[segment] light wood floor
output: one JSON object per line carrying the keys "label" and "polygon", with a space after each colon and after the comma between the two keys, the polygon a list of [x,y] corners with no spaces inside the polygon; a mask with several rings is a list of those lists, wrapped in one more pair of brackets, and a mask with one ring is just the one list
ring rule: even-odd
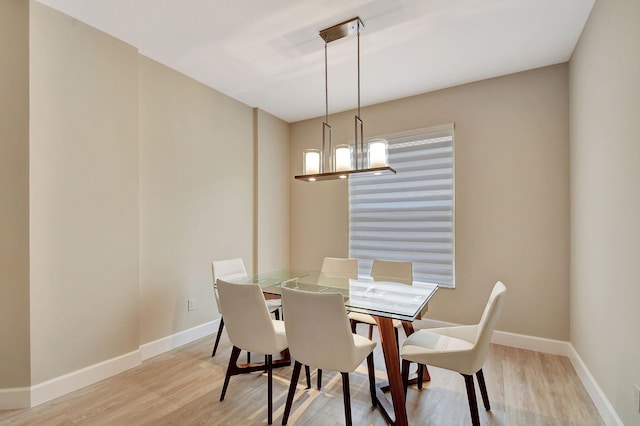
{"label": "light wood floor", "polygon": [[[230,344],[224,334],[216,357],[210,358],[213,335],[145,361],[141,366],[31,409],[0,411],[0,425],[255,425],[266,424],[266,376],[260,373],[232,376],[225,402],[218,402],[230,351]],[[602,420],[567,358],[502,346],[492,345],[484,371],[492,409],[489,413],[480,407],[480,417],[482,425],[603,425]],[[463,378],[459,374],[430,367],[432,381],[420,391],[414,387],[407,391],[407,408],[410,425],[469,425],[470,417]],[[304,389],[305,379],[301,378],[289,421],[289,425],[344,425],[341,379],[339,373],[323,372],[323,391]],[[351,393],[354,425],[386,425],[379,410],[371,408],[365,362],[351,377]],[[292,367],[274,370],[274,424],[280,425]],[[375,361],[379,380],[385,380],[384,363],[378,346]],[[311,377],[315,384],[315,371]]]}

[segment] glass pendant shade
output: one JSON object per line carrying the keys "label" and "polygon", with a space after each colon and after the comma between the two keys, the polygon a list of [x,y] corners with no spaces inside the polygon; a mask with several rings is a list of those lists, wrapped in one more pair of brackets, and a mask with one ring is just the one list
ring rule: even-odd
{"label": "glass pendant shade", "polygon": [[335,150],[334,159],[334,171],[336,172],[353,170],[353,151],[351,146],[347,144],[341,144],[336,146]]}
{"label": "glass pendant shade", "polygon": [[367,146],[368,158],[368,167],[373,168],[388,167],[388,145],[386,139],[373,139],[368,142]]}
{"label": "glass pendant shade", "polygon": [[306,175],[312,174],[316,174],[320,173],[321,153],[319,149],[308,149],[303,152],[303,174]]}

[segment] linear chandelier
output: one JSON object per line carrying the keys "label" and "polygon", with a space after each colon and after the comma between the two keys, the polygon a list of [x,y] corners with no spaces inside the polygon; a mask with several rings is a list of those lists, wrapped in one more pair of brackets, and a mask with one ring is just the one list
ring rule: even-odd
{"label": "linear chandelier", "polygon": [[[365,156],[363,128],[363,122],[360,116],[360,31],[364,26],[360,18],[356,17],[320,31],[319,35],[325,42],[324,51],[325,55],[325,119],[323,124],[321,149],[306,149],[303,153],[303,174],[295,176],[295,179],[311,182],[326,180],[345,179],[354,174],[367,174],[372,175],[395,174],[395,170],[388,165],[388,145],[386,139],[373,139],[368,142]],[[355,132],[355,141],[353,147],[348,144],[337,144],[334,150],[332,144],[332,129],[329,123],[328,114],[328,83],[327,46],[331,42],[353,34],[357,34],[357,111],[354,124]]]}

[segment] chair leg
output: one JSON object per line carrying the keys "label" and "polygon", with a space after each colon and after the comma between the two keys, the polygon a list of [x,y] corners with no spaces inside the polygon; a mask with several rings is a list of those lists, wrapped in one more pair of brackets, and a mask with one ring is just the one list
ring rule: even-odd
{"label": "chair leg", "polygon": [[299,377],[302,364],[297,361],[295,361],[294,367],[292,375],[288,394],[284,412],[283,416],[282,425],[286,425],[287,423],[291,408],[295,391]]}
{"label": "chair leg", "polygon": [[[311,384],[310,367],[307,365],[305,365],[305,373],[307,385],[307,389],[311,389]],[[319,391],[321,389],[322,375],[322,369],[318,369],[317,372],[317,387]]]}
{"label": "chair leg", "polygon": [[466,386],[469,405],[472,422],[472,426],[480,426],[479,416],[476,397],[473,376],[471,375],[462,374],[464,377]]}
{"label": "chair leg", "polygon": [[265,364],[267,369],[268,377],[268,424],[272,424],[272,403],[273,389],[272,382],[273,384],[272,375],[272,355],[268,354],[265,357]]}
{"label": "chair leg", "polygon": [[372,351],[367,357],[367,362],[369,382],[370,392],[372,400],[372,405],[374,408],[377,404],[376,390],[375,373],[374,360]]}
{"label": "chair leg", "polygon": [[239,347],[233,346],[231,355],[230,356],[229,361],[223,386],[220,398],[220,401],[223,401],[225,396],[231,375],[232,367],[234,367],[236,364],[241,351]]}
{"label": "chair leg", "polygon": [[276,320],[280,320],[280,310],[278,309],[273,312]]}
{"label": "chair leg", "polygon": [[486,410],[488,411],[491,409],[487,391],[483,373],[482,369],[480,369],[476,374],[484,405]]}
{"label": "chair leg", "polygon": [[420,391],[423,387],[423,380],[425,365],[423,364],[418,364],[417,377],[417,386]]}
{"label": "chair leg", "polygon": [[307,385],[307,389],[310,389],[311,387],[311,386],[310,367],[307,365],[305,365],[305,372]]}
{"label": "chair leg", "polygon": [[368,337],[370,341],[371,340],[373,339],[373,325],[369,325]]}
{"label": "chair leg", "polygon": [[352,334],[356,334],[357,333],[356,328],[357,322],[354,320],[350,320],[350,322]]}
{"label": "chair leg", "polygon": [[250,364],[251,362],[251,353],[249,352],[247,352],[247,364]]}
{"label": "chair leg", "polygon": [[[419,390],[423,389],[423,383],[426,373],[427,380],[431,380],[426,365],[418,363],[417,366],[416,379],[416,383]],[[410,366],[410,361],[402,359],[402,375],[404,390],[406,395],[408,384],[409,379],[408,378]]]}
{"label": "chair leg", "polygon": [[224,326],[224,320],[221,316],[218,330],[213,349],[211,357],[215,356],[219,343],[220,339]]}
{"label": "chair leg", "polygon": [[342,377],[343,389],[343,395],[345,414],[345,422],[346,426],[351,426],[352,424],[351,410],[350,399],[349,372],[341,372]]}
{"label": "chair leg", "polygon": [[404,391],[405,396],[406,396],[408,384],[408,378],[410,366],[410,361],[406,360],[407,359],[402,359],[402,368],[401,372],[402,376],[402,380]]}

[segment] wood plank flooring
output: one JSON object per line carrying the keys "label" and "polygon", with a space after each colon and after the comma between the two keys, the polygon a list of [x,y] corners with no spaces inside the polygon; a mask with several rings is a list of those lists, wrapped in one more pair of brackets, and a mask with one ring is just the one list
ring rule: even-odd
{"label": "wood plank flooring", "polygon": [[[225,400],[220,403],[219,398],[231,347],[225,333],[215,358],[210,357],[214,336],[204,338],[148,360],[140,366],[90,386],[30,409],[0,411],[0,425],[259,425],[267,423],[266,374],[256,373],[232,377]],[[481,425],[604,425],[602,420],[567,358],[492,344],[484,371],[492,410],[487,412],[480,406]],[[407,391],[407,408],[410,425],[469,425],[470,418],[464,382],[460,374],[430,367],[432,381],[421,391],[414,387]],[[344,419],[340,373],[323,372],[323,389],[305,389],[305,380],[301,378],[288,425],[344,425]],[[365,362],[351,377],[351,394],[354,425],[386,425],[378,409],[372,408],[368,391],[367,369]],[[274,370],[274,424],[281,424],[292,366]],[[384,364],[381,351],[377,346],[375,359],[378,380],[385,381]],[[256,354],[252,354],[253,361],[261,358]],[[315,371],[311,378],[315,385]]]}

